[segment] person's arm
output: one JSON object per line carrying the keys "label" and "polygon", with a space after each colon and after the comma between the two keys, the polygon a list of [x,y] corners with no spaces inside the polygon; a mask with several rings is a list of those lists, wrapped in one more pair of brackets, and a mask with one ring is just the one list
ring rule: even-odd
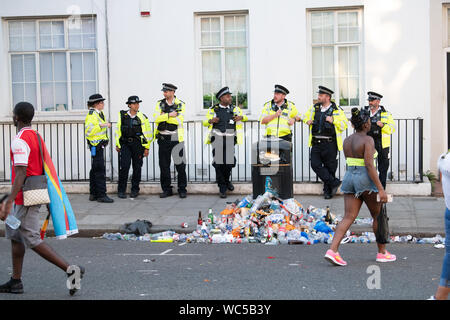
{"label": "person's arm", "polygon": [[246,122],[248,119],[248,117],[247,116],[243,114],[242,109],[238,107],[235,107],[235,108],[237,111],[237,116],[233,117],[233,120],[237,122],[238,121]]}
{"label": "person's arm", "polygon": [[27,166],[16,166],[14,167],[15,173],[15,177],[14,182],[12,186],[10,195],[8,197],[5,201],[3,201],[0,212],[0,218],[1,220],[5,220],[11,211],[14,201],[17,196],[17,195],[22,188],[25,181],[26,177]]}
{"label": "person's arm", "polygon": [[271,115],[268,115],[262,118],[261,123],[262,124],[264,125],[267,124],[273,120],[277,118],[281,115],[282,111],[281,109],[278,109],[276,113]]}
{"label": "person's arm", "polygon": [[120,152],[121,144],[120,146],[121,130],[121,113],[119,112],[118,122],[117,124],[115,137],[116,147],[116,151],[119,152]]}
{"label": "person's arm", "polygon": [[373,138],[369,137],[365,140],[364,160],[366,169],[367,167],[368,174],[370,178],[375,184],[378,190],[380,198],[380,202],[387,202],[387,196],[383,187],[379,179],[374,163],[374,155],[375,147]]}
{"label": "person's arm", "polygon": [[348,126],[348,122],[344,112],[341,110],[336,111],[333,114],[333,123],[338,133],[342,133]]}
{"label": "person's arm", "polygon": [[383,124],[381,131],[384,134],[393,134],[395,131],[395,122],[393,119],[392,114],[388,113],[390,112],[385,112],[386,116],[384,118],[382,115],[382,121],[381,121]]}
{"label": "person's arm", "polygon": [[156,106],[155,111],[153,115],[156,126],[160,123],[163,122],[165,122],[169,120],[169,114],[167,113],[163,113],[160,107],[160,101],[158,101]]}
{"label": "person's arm", "polygon": [[313,123],[312,114],[313,107],[312,107],[308,109],[303,118],[303,122],[308,125],[311,125]]}

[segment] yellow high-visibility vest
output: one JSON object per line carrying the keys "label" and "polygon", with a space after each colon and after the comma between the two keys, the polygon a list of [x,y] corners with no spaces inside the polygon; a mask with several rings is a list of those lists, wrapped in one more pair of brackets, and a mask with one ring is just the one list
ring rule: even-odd
{"label": "yellow high-visibility vest", "polygon": [[[265,136],[273,136],[282,137],[291,134],[291,127],[288,123],[289,119],[291,119],[298,115],[298,111],[294,103],[285,99],[286,108],[282,112],[280,116],[274,119],[265,125]],[[273,100],[265,103],[259,120],[261,122],[264,117],[275,114],[277,112],[272,108]]]}
{"label": "yellow high-visibility vest", "polygon": [[[104,121],[100,115],[101,114],[91,107],[85,119],[85,136],[91,146],[96,146],[102,141],[108,141],[107,131],[107,127],[100,127],[100,124],[106,124],[106,117]],[[103,114],[103,112],[100,113]]]}

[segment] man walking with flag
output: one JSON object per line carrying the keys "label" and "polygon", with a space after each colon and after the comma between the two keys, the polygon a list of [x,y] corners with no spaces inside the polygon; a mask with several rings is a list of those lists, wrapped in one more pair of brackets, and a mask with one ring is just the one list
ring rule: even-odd
{"label": "man walking with flag", "polygon": [[[39,228],[39,213],[40,205],[25,206],[22,188],[27,177],[43,175],[44,169],[44,163],[40,145],[46,150],[43,140],[38,133],[31,128],[31,122],[34,116],[34,108],[29,102],[20,102],[15,107],[13,111],[13,121],[19,132],[13,140],[11,146],[12,188],[9,196],[1,203],[0,210],[0,220],[5,220],[10,214],[16,217],[20,221],[20,225],[16,230],[6,224],[6,238],[11,240],[12,258],[13,271],[11,279],[6,283],[0,286],[0,293],[14,293],[19,294],[24,292],[21,279],[23,262],[25,253],[25,247],[30,248],[42,257],[55,265],[67,273],[68,277],[72,276],[74,268],[78,268],[81,277],[86,270],[80,266],[71,266],[48,245],[41,239]],[[71,295],[74,292],[72,288]]]}

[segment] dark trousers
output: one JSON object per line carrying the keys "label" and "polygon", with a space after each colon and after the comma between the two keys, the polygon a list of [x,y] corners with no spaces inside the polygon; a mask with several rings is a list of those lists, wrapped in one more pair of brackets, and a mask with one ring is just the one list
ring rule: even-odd
{"label": "dark trousers", "polygon": [[333,187],[336,186],[339,181],[335,176],[338,164],[337,157],[338,150],[336,141],[332,141],[330,142],[324,142],[318,143],[313,145],[311,149],[311,166],[313,170],[317,175],[324,183],[324,190],[323,188],[325,194],[330,194]]}
{"label": "dark trousers", "polygon": [[102,147],[92,146],[90,148],[96,148],[96,155],[91,157],[91,168],[89,176],[90,178],[90,194],[98,198],[103,198],[106,194],[106,171],[104,159],[104,150]]}
{"label": "dark trousers", "polygon": [[211,141],[213,148],[212,153],[213,157],[213,161],[212,165],[215,169],[216,173],[216,179],[219,189],[220,193],[225,193],[230,182],[230,178],[233,167],[235,167],[236,163],[235,153],[234,146],[236,142],[236,137],[232,137],[212,136]]}
{"label": "dark trousers", "polygon": [[377,162],[378,169],[379,173],[379,178],[382,185],[385,190],[386,186],[387,174],[390,163],[389,162],[389,153],[390,149],[389,147],[385,148],[382,148],[381,138],[375,140],[375,148],[378,153]]}
{"label": "dark trousers", "polygon": [[[158,141],[159,151],[158,151],[160,171],[160,179],[162,190],[170,192],[172,190],[171,181],[171,175],[170,168],[172,156],[174,159],[175,167],[177,172],[178,192],[186,192],[187,181],[186,170],[185,172],[186,164],[184,150],[184,142],[179,143],[178,141],[171,141],[169,137],[169,139],[163,139],[159,138]],[[173,150],[176,153],[172,154]]]}
{"label": "dark trousers", "polygon": [[131,192],[139,192],[139,185],[141,178],[141,170],[143,163],[143,157],[144,149],[139,140],[135,140],[132,142],[127,142],[121,143],[121,149],[119,153],[119,174],[118,193],[125,193],[127,184],[130,166],[132,163],[133,170],[131,184]]}

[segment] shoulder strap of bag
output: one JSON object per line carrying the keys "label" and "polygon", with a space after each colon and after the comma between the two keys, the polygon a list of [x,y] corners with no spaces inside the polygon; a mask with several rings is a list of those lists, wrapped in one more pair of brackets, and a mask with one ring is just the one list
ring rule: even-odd
{"label": "shoulder strap of bag", "polygon": [[37,138],[38,141],[40,154],[42,162],[43,172],[43,176],[45,173],[44,165],[44,161],[42,147],[40,136],[37,131],[35,131]]}

